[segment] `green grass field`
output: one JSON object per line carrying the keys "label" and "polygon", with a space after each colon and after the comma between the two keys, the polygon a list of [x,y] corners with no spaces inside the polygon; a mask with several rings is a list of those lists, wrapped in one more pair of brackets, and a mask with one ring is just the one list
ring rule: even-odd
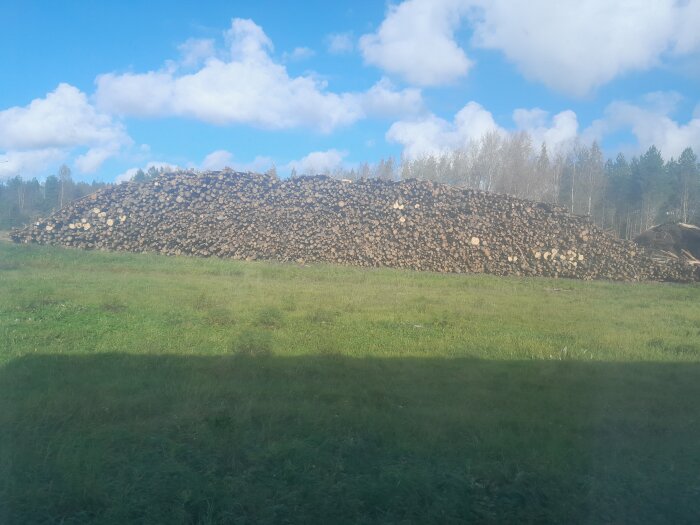
{"label": "green grass field", "polygon": [[441,275],[403,271],[291,265],[75,251],[0,243],[0,523],[124,524],[129,523],[697,523],[700,518],[700,286],[502,278],[479,275]]}

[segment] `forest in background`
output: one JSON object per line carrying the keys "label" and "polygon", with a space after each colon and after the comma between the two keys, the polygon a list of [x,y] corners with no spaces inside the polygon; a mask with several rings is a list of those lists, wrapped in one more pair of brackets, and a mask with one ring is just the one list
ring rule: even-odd
{"label": "forest in background", "polygon": [[69,167],[63,164],[57,174],[48,176],[45,180],[40,181],[36,178],[27,180],[17,176],[0,182],[0,229],[8,229],[25,225],[39,217],[46,216],[61,208],[66,204],[74,200],[92,193],[110,184],[94,181],[90,183],[73,180]]}
{"label": "forest in background", "polygon": [[[700,223],[700,168],[697,157],[691,148],[686,148],[679,157],[666,160],[654,145],[643,154],[628,159],[622,154],[607,160],[597,143],[587,145],[580,143],[550,153],[544,144],[536,148],[527,132],[504,135],[490,133],[458,150],[399,162],[392,158],[384,159],[375,164],[364,163],[352,168],[336,168],[330,175],[338,178],[425,179],[457,186],[514,195],[521,198],[557,204],[578,215],[588,215],[599,226],[624,238],[631,238],[655,224],[670,222]],[[70,169],[65,165],[41,182],[36,178],[25,180],[18,176],[0,183],[0,229],[19,227],[60,208],[67,203],[111,184],[102,182],[80,182],[73,180]],[[149,180],[163,171],[152,167],[147,171],[139,170],[132,180],[139,182]],[[291,176],[314,174],[292,171]],[[274,166],[268,173],[276,175]]]}

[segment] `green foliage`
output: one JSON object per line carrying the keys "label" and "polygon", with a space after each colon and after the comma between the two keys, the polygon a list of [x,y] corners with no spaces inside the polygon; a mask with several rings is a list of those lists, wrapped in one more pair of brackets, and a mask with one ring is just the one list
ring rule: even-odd
{"label": "green foliage", "polygon": [[673,204],[679,212],[680,220],[687,223],[692,218],[700,222],[700,168],[697,157],[691,148],[686,148],[682,153],[677,164],[677,177],[675,181],[678,189],[674,194]]}
{"label": "green foliage", "polygon": [[137,182],[145,182],[147,179],[145,172],[141,169],[139,168],[134,176],[133,175],[132,181]]}
{"label": "green foliage", "polygon": [[605,167],[606,188],[604,195],[604,214],[598,219],[598,223],[610,225],[618,235],[628,238],[632,237],[655,224],[672,221],[691,222],[700,222],[700,178],[697,159],[691,148],[687,148],[678,160],[672,158],[664,162],[658,149],[653,146],[640,158],[634,157],[629,164],[620,154],[614,163],[609,161]]}
{"label": "green foliage", "polygon": [[104,183],[94,182],[90,184],[83,182],[76,182],[72,180],[70,171],[66,166],[62,166],[59,171],[59,175],[50,175],[41,183],[36,178],[29,180],[25,180],[17,176],[6,181],[0,181],[0,229],[6,229],[23,226],[41,217],[47,216],[69,202],[84,197],[108,185]]}

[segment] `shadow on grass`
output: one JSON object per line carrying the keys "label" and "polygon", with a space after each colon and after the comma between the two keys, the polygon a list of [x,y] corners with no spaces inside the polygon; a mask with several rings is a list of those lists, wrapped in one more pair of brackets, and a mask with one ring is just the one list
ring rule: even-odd
{"label": "shadow on grass", "polygon": [[333,356],[281,357],[196,357],[109,354],[89,356],[34,356],[17,359],[0,369],[0,523],[340,523],[694,523],[700,513],[700,365],[695,364],[493,361],[458,359],[356,359]]}

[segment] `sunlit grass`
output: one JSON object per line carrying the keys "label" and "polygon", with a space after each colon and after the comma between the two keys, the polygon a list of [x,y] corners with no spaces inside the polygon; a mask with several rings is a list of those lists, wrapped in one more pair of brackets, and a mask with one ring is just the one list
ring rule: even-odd
{"label": "sunlit grass", "polygon": [[690,522],[700,511],[700,408],[700,287],[696,285],[634,284],[436,274],[319,265],[303,266],[78,251],[0,244],[0,515],[0,523],[199,523],[462,522]]}

